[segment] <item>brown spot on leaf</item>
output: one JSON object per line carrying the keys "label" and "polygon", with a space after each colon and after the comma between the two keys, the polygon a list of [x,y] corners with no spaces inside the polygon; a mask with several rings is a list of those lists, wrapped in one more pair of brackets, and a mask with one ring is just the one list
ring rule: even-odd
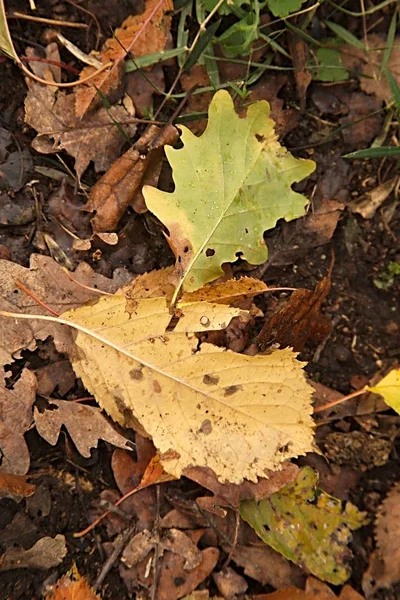
{"label": "brown spot on leaf", "polygon": [[234,394],[242,388],[241,386],[233,385],[226,388],[225,389],[224,396],[230,396]]}
{"label": "brown spot on leaf", "polygon": [[265,141],[265,137],[263,135],[256,133],[255,135],[256,139],[260,142],[264,142]]}
{"label": "brown spot on leaf", "polygon": [[138,381],[142,380],[144,376],[141,368],[137,368],[139,369],[132,369],[129,373],[131,379]]}
{"label": "brown spot on leaf", "polygon": [[156,393],[161,393],[162,389],[161,386],[157,380],[154,380],[153,383],[153,388]]}
{"label": "brown spot on leaf", "polygon": [[215,250],[211,248],[208,248],[205,253],[207,257],[211,257],[215,255]]}
{"label": "brown spot on leaf", "polygon": [[220,377],[207,374],[203,376],[203,383],[207,385],[217,385],[219,381],[219,378]]}
{"label": "brown spot on leaf", "polygon": [[199,433],[202,433],[206,435],[210,434],[212,430],[212,425],[210,420],[208,419],[207,419],[203,421],[199,429]]}

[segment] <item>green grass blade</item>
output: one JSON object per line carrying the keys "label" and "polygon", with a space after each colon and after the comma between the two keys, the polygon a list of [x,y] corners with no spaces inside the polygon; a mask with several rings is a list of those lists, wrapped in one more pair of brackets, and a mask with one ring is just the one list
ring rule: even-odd
{"label": "green grass blade", "polygon": [[220,24],[221,20],[219,20],[212,24],[199,38],[192,52],[188,57],[183,66],[183,70],[187,70],[194,66],[203,52],[207,47],[211,41],[215,34]]}
{"label": "green grass blade", "polygon": [[386,67],[385,68],[384,66],[383,71],[388,82],[390,86],[393,96],[393,100],[396,106],[397,110],[399,110],[400,112],[400,88],[398,84],[391,71]]}
{"label": "green grass blade", "polygon": [[387,157],[388,158],[400,158],[400,147],[386,146],[387,147],[382,147],[370,148],[353,152],[342,156],[343,158],[356,159],[367,159]]}
{"label": "green grass blade", "polygon": [[13,59],[18,64],[22,63],[21,62],[15,50],[9,30],[7,21],[5,8],[4,4],[4,0],[0,0],[0,50],[3,54],[9,58]]}
{"label": "green grass blade", "polygon": [[365,50],[365,45],[352,34],[343,27],[335,23],[330,21],[326,21],[326,25],[340,38],[344,40],[347,43],[355,47],[360,49]]}
{"label": "green grass blade", "polygon": [[187,51],[187,47],[180,47],[162,52],[151,54],[136,58],[134,60],[130,59],[126,61],[125,66],[125,72],[131,72],[142,69],[175,57],[179,56],[183,54]]}
{"label": "green grass blade", "polygon": [[386,47],[383,56],[382,60],[381,71],[383,71],[386,67],[391,54],[395,38],[396,33],[397,17],[397,8],[394,12],[389,28],[388,34],[386,42]]}

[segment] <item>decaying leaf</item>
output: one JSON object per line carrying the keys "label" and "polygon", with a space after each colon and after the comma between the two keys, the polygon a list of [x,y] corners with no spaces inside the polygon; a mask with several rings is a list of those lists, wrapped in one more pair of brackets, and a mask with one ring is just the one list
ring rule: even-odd
{"label": "decaying leaf", "polygon": [[312,577],[307,579],[305,590],[294,587],[286,587],[270,594],[266,594],[258,597],[254,597],[254,600],[281,600],[363,600],[363,597],[350,586],[346,585],[341,589],[339,597],[336,595],[328,585]]}
{"label": "decaying leaf", "polygon": [[312,448],[313,428],[310,401],[313,390],[305,381],[302,365],[291,350],[280,350],[269,355],[245,356],[205,343],[200,345],[194,333],[216,329],[223,329],[241,310],[206,302],[194,303],[178,309],[174,320],[165,298],[128,299],[121,293],[63,315],[65,321],[84,327],[89,334],[77,331],[71,358],[74,369],[103,408],[116,420],[125,425],[136,419],[152,438],[161,455],[162,465],[167,472],[179,478],[185,468],[193,465],[210,467],[221,481],[239,483],[245,478],[255,482],[258,476],[263,477],[267,470],[277,470],[286,459],[307,452]]}
{"label": "decaying leaf", "polygon": [[6,550],[4,554],[0,556],[0,571],[3,571],[22,568],[39,569],[46,570],[61,564],[67,553],[66,541],[64,535],[58,534],[55,538],[47,537],[43,537],[30,548],[26,549],[19,547],[12,547]]}
{"label": "decaying leaf", "polygon": [[218,304],[236,304],[242,301],[246,298],[250,298],[268,291],[267,285],[261,280],[249,277],[243,277],[237,280],[230,280],[205,287],[200,290],[185,293],[179,301],[178,306],[183,308],[187,304],[201,301],[214,302]]}
{"label": "decaying leaf", "polygon": [[400,546],[398,542],[400,533],[400,485],[395,485],[381,505],[375,523],[375,536],[377,547],[376,551],[371,554],[368,569],[363,575],[362,584],[363,590],[368,599],[375,597],[378,589],[392,586],[400,581]]}
{"label": "decaying leaf", "polygon": [[35,400],[36,384],[36,380],[34,374],[25,368],[22,372],[20,377],[11,389],[7,389],[2,381],[0,389],[0,448],[2,456],[2,467],[8,472],[13,474],[22,475],[26,474],[29,469],[30,459],[28,447],[25,440],[24,435],[29,428],[32,422],[32,408]]}
{"label": "decaying leaf", "polygon": [[233,102],[228,92],[222,90],[216,93],[210,105],[208,127],[199,139],[182,126],[183,148],[178,150],[166,147],[166,153],[173,170],[175,191],[171,194],[146,186],[143,191],[147,206],[165,225],[169,233],[168,240],[175,254],[185,291],[193,291],[222,275],[222,263],[233,262],[240,256],[253,264],[262,264],[267,258],[267,249],[263,240],[264,231],[274,227],[279,218],[290,220],[303,215],[307,201],[305,197],[293,191],[291,185],[309,175],[315,168],[313,161],[296,159],[277,142],[273,121],[269,118],[270,109],[267,101],[258,102],[250,106],[244,119],[235,114]]}
{"label": "decaying leaf", "polygon": [[[38,151],[44,153],[54,153],[64,150],[75,158],[75,169],[79,179],[92,160],[97,171],[107,171],[113,162],[119,157],[121,148],[128,138],[136,132],[136,124],[132,122],[132,116],[123,105],[112,106],[108,109],[102,107],[96,112],[84,118],[77,117],[75,113],[75,102],[73,94],[68,94],[54,87],[43,85],[27,78],[28,92],[25,102],[25,121],[40,134],[33,140],[33,147]],[[35,73],[40,72],[40,62],[33,62],[32,67]],[[26,53],[32,58],[36,57],[33,51]],[[47,76],[53,80],[51,73],[47,70]]]}
{"label": "decaying leaf", "polygon": [[[105,43],[100,53],[100,61],[105,64],[113,60],[113,65],[86,84],[79,86],[75,92],[76,116],[80,118],[101,105],[102,100],[101,95],[105,96],[112,104],[121,95],[124,66],[122,61],[128,53],[132,56],[137,58],[145,55],[164,51],[170,30],[172,17],[169,13],[173,8],[173,0],[146,0],[143,13],[129,16]],[[86,66],[79,75],[82,79],[94,73],[95,69],[91,66]]]}
{"label": "decaying leaf", "polygon": [[[340,50],[343,63],[346,68],[351,71],[361,71],[360,82],[360,86],[362,90],[369,94],[375,94],[379,100],[389,103],[393,100],[393,94],[382,67],[383,58],[387,43],[385,36],[378,34],[368,34],[368,51],[348,45],[341,46]],[[400,36],[394,39],[391,52],[386,65],[399,85],[400,85]]]}
{"label": "decaying leaf", "polygon": [[0,468],[0,499],[6,497],[28,497],[33,495],[35,491],[36,486],[27,482],[24,476],[7,473],[4,469]]}
{"label": "decaying leaf", "polygon": [[395,177],[381,184],[372,190],[355,199],[350,202],[349,207],[352,212],[360,214],[365,219],[372,219],[379,207],[384,203],[396,186],[399,180],[399,177]]}
{"label": "decaying leaf", "polygon": [[347,545],[352,531],[366,524],[366,516],[349,502],[343,510],[341,501],[316,488],[319,475],[309,467],[305,467],[300,472],[295,482],[289,485],[266,500],[242,502],[240,511],[242,518],[250,524],[261,539],[290,560],[304,567],[319,578],[334,584],[344,583],[351,574],[345,558],[351,555]]}
{"label": "decaying leaf", "polygon": [[290,347],[299,352],[302,351],[308,339],[317,342],[325,338],[331,331],[331,321],[327,315],[321,313],[321,306],[330,290],[331,284],[330,275],[319,282],[314,291],[302,289],[297,290],[293,293],[285,306],[273,314],[270,319],[266,321],[256,340],[257,344],[262,351],[272,344],[279,344],[280,348]]}
{"label": "decaying leaf", "polygon": [[97,447],[100,438],[117,447],[130,449],[129,441],[116,431],[97,407],[88,406],[71,401],[51,400],[46,408],[42,412],[38,408],[34,408],[34,418],[38,433],[49,443],[54,446],[57,442],[63,424],[67,429],[78,451],[85,457],[90,457],[91,449]]}
{"label": "decaying leaf", "polygon": [[119,220],[128,207],[132,206],[138,214],[147,211],[140,189],[144,182],[149,184],[149,177],[154,175],[157,184],[162,164],[163,146],[167,144],[174,145],[179,138],[176,127],[170,126],[162,130],[155,126],[150,126],[141,138],[118,159],[114,162],[112,166],[96,183],[92,188],[85,209],[96,214],[92,221],[94,233],[112,231],[117,227]]}
{"label": "decaying leaf", "polygon": [[90,586],[84,577],[80,575],[75,565],[74,565],[71,570],[58,580],[50,593],[46,596],[46,600],[99,600],[101,599],[100,595],[96,594]]}
{"label": "decaying leaf", "polygon": [[372,387],[368,386],[368,390],[374,393],[380,394],[384,399],[387,405],[393,408],[396,412],[400,414],[400,369],[393,369],[382,379],[377,384]]}

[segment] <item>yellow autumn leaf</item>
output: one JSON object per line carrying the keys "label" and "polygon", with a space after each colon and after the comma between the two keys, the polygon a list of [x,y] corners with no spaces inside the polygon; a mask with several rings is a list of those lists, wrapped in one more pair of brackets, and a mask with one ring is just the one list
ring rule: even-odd
{"label": "yellow autumn leaf", "polygon": [[287,459],[312,450],[313,426],[311,401],[313,390],[306,381],[301,362],[296,360],[296,354],[288,349],[276,351],[268,355],[245,356],[205,343],[201,344],[194,332],[223,328],[242,311],[220,304],[198,301],[177,308],[175,315],[170,313],[166,297],[137,299],[118,294],[63,314],[63,321],[85,329],[77,331],[71,359],[75,371],[100,404],[115,420],[126,426],[137,421],[152,438],[161,455],[163,468],[178,478],[188,466],[209,466],[221,481],[240,483],[244,478],[254,481],[268,470],[275,470]]}
{"label": "yellow autumn leaf", "polygon": [[400,369],[394,369],[387,374],[379,383],[372,387],[368,387],[367,389],[372,392],[379,394],[383,397],[386,403],[398,413],[400,414]]}

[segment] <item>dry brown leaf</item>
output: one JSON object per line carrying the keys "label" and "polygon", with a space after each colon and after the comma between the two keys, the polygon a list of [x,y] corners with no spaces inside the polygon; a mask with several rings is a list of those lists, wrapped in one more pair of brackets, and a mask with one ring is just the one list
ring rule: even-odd
{"label": "dry brown leaf", "polygon": [[[75,169],[79,179],[92,159],[96,171],[106,171],[119,156],[121,149],[127,138],[133,136],[136,130],[136,124],[132,123],[132,116],[123,105],[112,106],[108,109],[102,107],[97,112],[82,119],[76,116],[74,95],[66,93],[54,87],[43,85],[27,78],[28,93],[25,102],[25,121],[39,134],[32,143],[35,150],[44,153],[53,153],[65,150],[75,158]],[[33,62],[33,71],[37,71],[38,62]],[[34,52],[30,52],[31,57],[35,58]]]}
{"label": "dry brown leaf", "polygon": [[395,485],[381,505],[375,523],[375,537],[377,546],[377,550],[372,553],[370,557],[370,562],[367,571],[363,574],[362,584],[363,590],[368,598],[375,597],[377,590],[390,587],[400,581],[400,547],[399,543],[400,529],[400,485]]}
{"label": "dry brown leaf", "polygon": [[213,574],[213,578],[219,591],[225,599],[231,599],[236,598],[238,594],[243,594],[247,591],[248,585],[246,579],[237,573],[230,566],[222,568],[222,570]]}
{"label": "dry brown leaf", "polygon": [[85,578],[80,575],[75,565],[74,565],[71,570],[58,580],[50,593],[46,596],[46,600],[100,600],[101,598],[89,585]]}
{"label": "dry brown leaf", "polygon": [[302,38],[298,35],[293,33],[292,31],[288,31],[287,35],[288,39],[289,48],[292,60],[294,71],[294,75],[296,84],[297,94],[300,104],[300,110],[304,112],[306,101],[306,97],[307,89],[312,80],[312,75],[310,70],[307,65],[309,53],[308,47]]}
{"label": "dry brown leaf", "polygon": [[157,94],[157,91],[161,92],[165,92],[165,81],[163,65],[159,64],[155,64],[148,70],[143,73],[140,69],[126,74],[125,79],[126,83],[125,87],[126,93],[132,100],[135,107],[135,112],[139,118],[146,118],[150,114],[152,103],[153,95]]}
{"label": "dry brown leaf", "polygon": [[[33,495],[37,486],[27,483],[26,478],[20,475],[15,475],[7,472],[2,468],[0,468],[0,498],[9,497],[28,497]],[[1,439],[0,444],[1,446]]]}
{"label": "dry brown leaf", "polygon": [[149,127],[138,141],[122,156],[116,160],[108,171],[92,187],[88,202],[84,209],[91,212],[95,210],[96,214],[92,221],[94,233],[112,231],[117,227],[119,220],[129,206],[133,207],[136,212],[142,213],[147,210],[141,191],[142,184],[150,182],[157,184],[162,162],[163,148],[165,144],[174,145],[179,138],[177,130],[173,125],[163,129],[153,126]]}
{"label": "dry brown leaf", "polygon": [[0,446],[2,457],[2,467],[8,472],[13,474],[22,475],[26,474],[29,469],[30,460],[29,451],[25,440],[24,435],[31,425],[32,421],[32,408],[35,400],[36,386],[36,379],[33,373],[25,368],[22,372],[21,376],[11,389],[7,389],[1,381],[0,391]]}
{"label": "dry brown leaf", "polygon": [[396,186],[399,179],[399,177],[395,177],[379,185],[375,188],[350,202],[349,207],[352,212],[360,214],[365,219],[372,219],[378,208],[384,203]]}
{"label": "dry brown leaf", "polygon": [[[98,90],[112,103],[121,98],[124,70],[123,60],[127,54],[137,58],[148,54],[164,52],[170,31],[172,17],[168,13],[173,10],[173,0],[146,0],[144,10],[141,14],[131,15],[122,23],[121,27],[115,30],[113,36],[106,41],[100,53],[100,60],[104,64],[114,60],[114,64],[89,82],[80,86],[75,90],[76,116],[80,118],[101,105],[102,100]],[[86,66],[80,74],[81,80],[96,71],[92,66]]]}
{"label": "dry brown leaf", "polygon": [[[182,73],[180,81],[183,91],[187,93],[193,90],[197,87],[205,87],[210,85],[210,82],[206,67],[203,65],[195,65],[190,69]],[[204,92],[202,93],[189,95],[185,111],[183,112],[192,113],[208,113],[208,109],[213,96],[213,92]],[[207,125],[207,118],[205,118],[189,121],[186,125],[192,132],[198,135],[203,133]]]}
{"label": "dry brown leaf", "polygon": [[[280,350],[268,355],[248,357],[203,343],[198,349],[199,341],[193,334],[226,327],[232,318],[240,314],[240,310],[205,302],[194,303],[178,310],[172,331],[167,331],[172,322],[172,316],[165,298],[129,300],[121,293],[63,315],[67,321],[85,327],[92,335],[78,331],[75,340],[77,350],[71,356],[74,369],[101,405],[116,420],[126,424],[127,415],[132,415],[152,438],[167,472],[178,477],[187,466],[209,466],[221,480],[239,484],[244,478],[254,481],[268,470],[277,470],[285,460],[311,450],[313,436],[310,400],[313,389],[306,383],[301,364],[290,350]],[[263,392],[268,383],[268,394]]]}
{"label": "dry brown leaf", "polygon": [[131,450],[129,441],[116,431],[97,407],[93,407],[70,401],[56,400],[52,399],[42,412],[35,406],[34,417],[37,431],[50,445],[56,445],[62,426],[66,427],[77,449],[83,457],[90,458],[91,449],[97,447],[99,438],[117,447]]}
{"label": "dry brown leaf", "polygon": [[236,304],[246,298],[250,298],[268,291],[267,285],[261,280],[249,277],[243,277],[237,280],[229,280],[225,282],[206,286],[193,292],[185,292],[177,305],[182,308],[187,304],[195,302],[202,301],[214,302],[218,304]]}
{"label": "dry brown leaf", "polygon": [[[192,467],[184,471],[184,476],[196,482],[207,489],[213,492],[214,496],[206,496],[202,498],[197,498],[197,502],[205,509],[214,511],[216,507],[227,507],[238,508],[242,500],[254,499],[259,500],[265,498],[278,491],[283,487],[291,483],[295,480],[299,470],[297,466],[289,462],[283,464],[281,470],[269,473],[266,478],[260,479],[256,483],[245,481],[238,485],[226,483],[221,484],[214,473],[208,467]],[[221,512],[217,512],[222,516]]]}
{"label": "dry brown leaf", "polygon": [[12,547],[6,550],[4,554],[0,556],[0,571],[4,571],[21,568],[40,569],[46,570],[61,564],[67,553],[66,541],[63,535],[57,534],[55,538],[47,537],[43,537],[30,548],[26,549],[19,547]]}
{"label": "dry brown leaf", "polygon": [[315,578],[311,577],[307,580],[305,590],[294,587],[286,587],[270,594],[264,594],[253,596],[254,600],[338,600],[363,600],[363,597],[349,585],[345,585],[342,589],[339,596],[336,595],[327,584]]}
{"label": "dry brown leaf", "polygon": [[[348,45],[343,45],[340,49],[343,65],[346,69],[357,72],[361,72],[360,81],[360,87],[368,94],[375,94],[379,100],[389,103],[393,100],[393,94],[384,73],[381,68],[384,54],[387,43],[385,35],[377,34],[368,34],[368,51]],[[394,41],[391,53],[386,65],[399,85],[400,85],[400,37],[396,37]]]}
{"label": "dry brown leaf", "polygon": [[331,321],[329,317],[320,312],[322,304],[330,290],[331,284],[330,275],[319,282],[314,291],[301,289],[294,291],[285,307],[274,314],[264,325],[256,340],[258,346],[262,351],[272,344],[277,343],[281,348],[290,347],[300,352],[310,338],[314,343],[322,340],[331,332]]}

